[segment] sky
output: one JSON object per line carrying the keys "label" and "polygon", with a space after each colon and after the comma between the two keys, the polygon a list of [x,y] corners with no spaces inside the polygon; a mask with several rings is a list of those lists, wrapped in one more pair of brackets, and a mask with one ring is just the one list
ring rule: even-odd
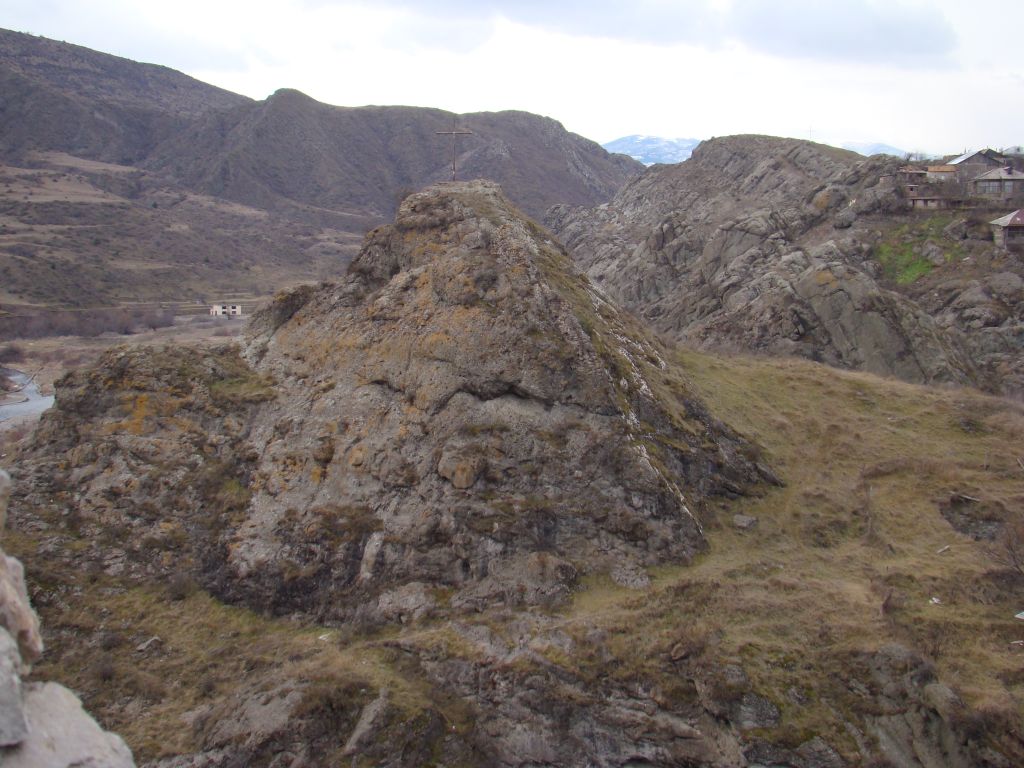
{"label": "sky", "polygon": [[0,0],[0,27],[50,37],[140,61],[166,65],[204,81],[260,100],[286,86],[335,105],[402,104],[468,112],[519,109],[554,117],[570,130],[602,143],[630,134],[700,139],[737,133],[760,133],[828,142],[883,142],[906,150],[937,154],[1024,144],[1024,50],[1017,31],[1021,0],[630,0],[378,0],[371,2],[323,0]]}

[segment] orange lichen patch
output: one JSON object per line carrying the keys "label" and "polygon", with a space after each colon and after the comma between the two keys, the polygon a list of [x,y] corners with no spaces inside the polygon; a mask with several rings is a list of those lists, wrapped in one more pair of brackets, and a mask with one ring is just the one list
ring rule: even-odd
{"label": "orange lichen patch", "polygon": [[128,399],[132,405],[126,403],[124,407],[128,412],[127,418],[119,423],[111,424],[109,428],[110,432],[126,431],[134,435],[143,435],[146,431],[145,419],[152,414],[149,395],[144,393]]}
{"label": "orange lichen patch", "polygon": [[837,283],[837,279],[831,271],[827,269],[822,269],[815,274],[815,281],[820,285],[833,284]]}
{"label": "orange lichen patch", "polygon": [[366,450],[364,446],[360,444],[357,444],[350,449],[348,453],[348,462],[350,466],[355,467],[361,466],[364,462],[366,458]]}

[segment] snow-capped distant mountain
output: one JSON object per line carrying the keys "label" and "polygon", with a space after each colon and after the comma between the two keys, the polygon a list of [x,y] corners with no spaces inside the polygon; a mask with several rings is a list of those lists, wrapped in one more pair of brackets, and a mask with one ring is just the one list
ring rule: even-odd
{"label": "snow-capped distant mountain", "polygon": [[602,145],[607,151],[628,155],[648,166],[657,163],[679,163],[689,158],[694,148],[700,143],[700,139],[691,139],[681,138],[673,139],[653,136],[631,135],[617,139]]}
{"label": "snow-capped distant mountain", "polygon": [[[631,135],[616,139],[602,145],[609,152],[625,154],[648,166],[658,163],[678,163],[688,159],[701,140],[689,138],[670,138],[642,135]],[[881,142],[845,142],[838,146],[865,156],[884,154],[902,157],[908,156],[905,150]]]}
{"label": "snow-capped distant mountain", "polygon": [[870,156],[880,154],[892,155],[898,157],[904,157],[908,154],[907,151],[883,143],[859,142],[846,142],[841,145],[844,149],[856,152],[865,156]]}

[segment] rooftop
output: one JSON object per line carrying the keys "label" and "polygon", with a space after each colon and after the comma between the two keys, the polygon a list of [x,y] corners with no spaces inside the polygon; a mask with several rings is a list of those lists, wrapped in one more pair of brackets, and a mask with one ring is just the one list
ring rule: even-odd
{"label": "rooftop", "polygon": [[958,165],[977,155],[983,155],[991,159],[1001,159],[1002,155],[998,152],[989,148],[975,151],[969,151],[956,158],[949,161],[948,165]]}
{"label": "rooftop", "polygon": [[992,225],[1003,227],[1024,227],[1024,209],[1019,209],[989,223]]}
{"label": "rooftop", "polygon": [[973,179],[974,181],[985,180],[1014,179],[1012,180],[1024,180],[1024,173],[1008,167],[999,168],[993,169]]}

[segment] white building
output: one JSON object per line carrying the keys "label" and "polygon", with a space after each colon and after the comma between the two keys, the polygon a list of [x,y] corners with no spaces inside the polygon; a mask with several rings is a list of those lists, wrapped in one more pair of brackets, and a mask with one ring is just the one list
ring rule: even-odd
{"label": "white building", "polygon": [[241,304],[212,304],[208,313],[212,316],[240,316],[243,314]]}

